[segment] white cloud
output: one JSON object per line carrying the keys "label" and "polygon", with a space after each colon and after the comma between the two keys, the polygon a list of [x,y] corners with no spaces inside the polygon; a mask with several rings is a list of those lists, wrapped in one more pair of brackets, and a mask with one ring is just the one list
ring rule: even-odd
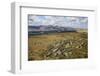
{"label": "white cloud", "polygon": [[45,20],[42,20],[42,24],[45,25],[52,25],[56,22],[55,21],[52,16],[45,16]]}
{"label": "white cloud", "polygon": [[85,23],[89,22],[88,21],[88,18],[84,18],[80,20],[80,22]]}
{"label": "white cloud", "polygon": [[88,18],[82,17],[71,17],[67,16],[69,17],[65,16],[67,17],[63,16],[39,16],[33,15],[29,15],[29,17],[28,24],[31,25],[35,26],[36,24],[36,26],[41,25],[46,25],[44,26],[49,25],[60,26],[73,27],[77,27],[75,28],[80,27],[78,28],[83,27],[87,27]]}
{"label": "white cloud", "polygon": [[76,21],[77,19],[77,17],[69,17],[71,16],[65,18],[69,21]]}

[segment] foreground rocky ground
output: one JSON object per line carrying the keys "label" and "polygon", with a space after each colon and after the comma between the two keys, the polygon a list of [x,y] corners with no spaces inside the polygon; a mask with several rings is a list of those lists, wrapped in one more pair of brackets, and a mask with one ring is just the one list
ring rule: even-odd
{"label": "foreground rocky ground", "polygon": [[44,35],[40,36],[35,36],[35,37],[33,36],[29,37],[29,47],[28,56],[28,60],[47,60],[62,59],[70,59],[83,58],[87,58],[88,56],[88,45],[87,41],[88,43],[87,33],[85,32],[82,33],[81,31],[81,33],[75,32],[71,33],[64,33],[48,35],[42,36]]}

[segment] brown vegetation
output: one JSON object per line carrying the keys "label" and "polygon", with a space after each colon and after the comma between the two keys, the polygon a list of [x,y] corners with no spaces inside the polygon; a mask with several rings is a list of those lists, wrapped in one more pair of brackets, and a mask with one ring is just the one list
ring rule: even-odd
{"label": "brown vegetation", "polygon": [[28,39],[28,60],[47,60],[62,59],[70,59],[83,58],[87,58],[88,56],[88,43],[87,32],[67,32],[65,33],[56,33],[45,35],[41,35],[29,36]]}

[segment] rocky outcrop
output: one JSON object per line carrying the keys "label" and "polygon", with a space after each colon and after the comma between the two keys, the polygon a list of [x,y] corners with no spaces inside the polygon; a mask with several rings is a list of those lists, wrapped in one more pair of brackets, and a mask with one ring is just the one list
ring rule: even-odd
{"label": "rocky outcrop", "polygon": [[48,50],[45,51],[44,55],[44,59],[62,59],[66,58],[64,59],[69,58],[82,57],[80,55],[84,56],[82,55],[85,54],[86,54],[86,58],[87,56],[88,55],[85,53],[87,50],[84,51],[83,47],[85,47],[86,50],[87,48],[87,42],[86,44],[87,40],[83,39],[81,39],[79,40],[74,41],[76,40],[72,41],[74,40],[63,40],[56,42],[52,45],[49,45]]}

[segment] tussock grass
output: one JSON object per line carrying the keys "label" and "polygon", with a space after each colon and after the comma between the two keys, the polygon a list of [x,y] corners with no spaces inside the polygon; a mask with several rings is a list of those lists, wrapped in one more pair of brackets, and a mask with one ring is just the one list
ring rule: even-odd
{"label": "tussock grass", "polygon": [[[88,41],[87,32],[68,32],[64,33],[57,33],[45,35],[41,35],[29,36],[28,39],[28,60],[46,60],[53,59],[51,60],[60,59],[69,59],[84,58],[88,58],[88,43],[87,43]],[[56,50],[57,48],[57,52],[53,52],[55,48]],[[59,51],[60,49],[60,53]]]}

